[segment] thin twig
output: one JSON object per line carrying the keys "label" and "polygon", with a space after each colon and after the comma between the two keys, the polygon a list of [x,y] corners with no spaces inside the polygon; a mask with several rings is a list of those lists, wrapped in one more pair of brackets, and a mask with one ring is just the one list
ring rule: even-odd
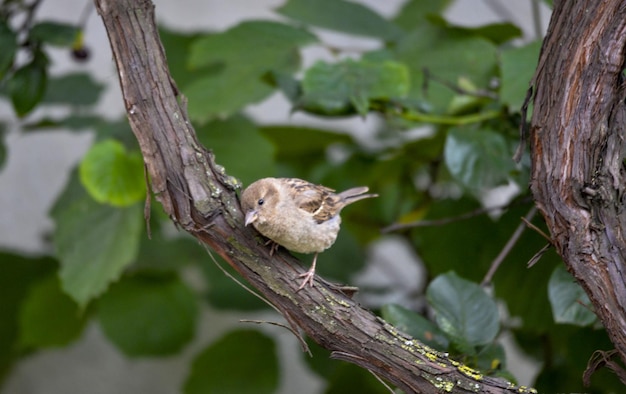
{"label": "thin twig", "polygon": [[[513,203],[509,203],[504,205],[478,208],[474,210],[467,212],[457,216],[430,220],[419,220],[407,223],[395,223],[381,230],[382,233],[386,233],[394,231],[417,227],[423,227],[440,226],[445,225],[459,221],[468,219],[487,213],[494,211],[506,209],[513,205]],[[523,200],[514,202],[523,202]]]}
{"label": "thin twig", "polygon": [[430,79],[446,87],[456,93],[463,95],[476,97],[481,98],[487,98],[495,100],[498,99],[498,95],[494,92],[482,89],[478,89],[473,91],[470,91],[442,78],[440,78],[432,74],[428,68],[424,68],[423,71],[425,79]]}
{"label": "thin twig", "polygon": [[530,268],[536,264],[547,250],[549,250],[553,245],[549,243],[545,245],[528,261],[527,266],[527,268]]}
{"label": "thin twig", "polygon": [[522,221],[531,229],[535,231],[548,241],[552,246],[553,243],[552,238],[543,231],[529,221],[522,217]]}
{"label": "thin twig", "polygon": [[542,24],[540,8],[540,4],[539,0],[531,0],[531,9],[535,39],[541,39],[542,35]]}
{"label": "thin twig", "polygon": [[258,298],[268,305],[273,309],[280,314],[280,310],[268,300],[247,286],[236,278],[221,265],[213,255],[210,250],[206,245],[202,244],[214,263],[225,275],[251,294]]}
{"label": "thin twig", "polygon": [[207,252],[215,264],[225,275],[251,294],[258,298],[268,305],[287,320],[291,327],[277,323],[273,323],[269,322],[267,323],[279,325],[286,328],[293,333],[300,343],[303,351],[312,356],[312,354],[306,342],[302,336],[297,330],[297,325],[295,325],[291,317],[282,314],[280,310],[268,300],[244,284],[236,278],[229,272],[225,268],[221,266],[217,260],[213,255],[206,245],[203,244]]}
{"label": "thin twig", "polygon": [[520,141],[513,158],[515,162],[519,163],[521,159],[526,148],[526,143],[528,135],[529,123],[527,119],[528,107],[531,101],[533,94],[533,87],[531,81],[531,85],[528,89],[521,109],[520,132]]}
{"label": "thin twig", "polygon": [[336,351],[332,351],[330,358],[340,360],[351,362],[361,366],[373,375],[384,387],[388,389],[391,394],[394,394],[395,392],[383,379],[365,365],[363,363],[359,364],[358,361],[368,361],[364,358],[359,356],[351,353]]}
{"label": "thin twig", "polygon": [[267,324],[277,326],[288,330],[300,341],[301,347],[308,355],[312,357],[312,354],[308,345],[300,334],[294,330],[294,328],[286,324],[281,323],[277,322],[262,320],[241,319],[238,321],[244,323]]}
{"label": "thin twig", "polygon": [[494,275],[501,264],[506,257],[510,252],[517,242],[521,236],[526,227],[525,221],[523,220],[524,218],[528,221],[532,219],[535,214],[536,214],[537,210],[536,206],[533,206],[522,220],[524,222],[519,224],[509,240],[507,242],[496,258],[493,261],[490,267],[481,284],[482,286],[486,286],[490,284]]}

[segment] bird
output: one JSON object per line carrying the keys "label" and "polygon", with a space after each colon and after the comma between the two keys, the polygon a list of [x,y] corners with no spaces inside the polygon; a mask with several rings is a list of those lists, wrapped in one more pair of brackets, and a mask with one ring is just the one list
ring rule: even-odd
{"label": "bird", "polygon": [[275,178],[269,177],[260,179],[252,183],[242,192],[241,203],[245,218],[245,226],[251,225],[264,236],[274,243],[269,251],[271,256],[279,245],[291,251],[307,254],[315,253],[310,270],[298,276],[303,279],[297,291],[301,291],[308,283],[312,288],[318,254],[332,246],[337,238],[341,222],[340,212],[345,206],[362,199],[378,197],[378,194],[368,194],[369,188],[364,186],[351,188],[336,194],[334,189],[296,178]]}

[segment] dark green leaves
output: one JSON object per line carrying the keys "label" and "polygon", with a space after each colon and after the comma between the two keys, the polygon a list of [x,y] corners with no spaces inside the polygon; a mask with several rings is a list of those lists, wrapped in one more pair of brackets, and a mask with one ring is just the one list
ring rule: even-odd
{"label": "dark green leaves", "polygon": [[226,120],[216,120],[208,123],[197,130],[200,142],[212,149],[216,156],[216,160],[225,167],[226,171],[240,179],[245,186],[276,171],[273,159],[275,149],[269,141],[261,134],[255,124],[240,114]]}
{"label": "dark green leaves", "polygon": [[364,61],[347,60],[341,63],[331,64],[320,62],[308,69],[302,82],[303,97],[301,99],[303,107],[309,110],[331,115],[346,113],[352,106],[360,115],[365,115],[368,111],[372,100],[404,97],[408,93],[410,86],[410,82],[407,68],[402,64],[390,61],[377,63]]}
{"label": "dark green leaves", "polygon": [[204,122],[216,117],[226,117],[239,110],[245,105],[259,101],[272,93],[273,89],[263,78],[273,70],[288,72],[294,72],[299,62],[298,47],[314,42],[317,38],[304,30],[275,22],[256,21],[242,23],[222,33],[206,36],[197,40],[191,47],[189,62],[190,68],[213,67],[206,75],[195,80],[183,88],[189,99],[189,114],[195,121]]}
{"label": "dark green leaves", "polygon": [[[24,320],[22,308],[25,302],[29,298],[33,288],[45,278],[54,275],[57,267],[56,261],[48,257],[42,258],[28,258],[5,252],[0,252],[0,309],[2,316],[0,323],[0,376],[4,375],[11,364],[23,349],[24,335],[20,330],[24,323],[19,321]],[[43,341],[47,344],[56,341],[47,339]],[[27,335],[31,337],[36,335]]]}
{"label": "dark green leaves", "polygon": [[499,330],[499,316],[497,306],[494,300],[486,294],[482,288],[474,283],[463,279],[451,272],[435,278],[430,284],[426,293],[429,303],[435,311],[437,324],[462,350],[467,351],[468,346],[484,345],[493,341]]}
{"label": "dark green leaves", "polygon": [[16,114],[20,117],[27,115],[42,99],[46,89],[47,79],[46,69],[47,63],[47,59],[43,53],[38,52],[33,61],[17,69],[8,82],[7,88]]}
{"label": "dark green leaves", "polygon": [[184,394],[222,393],[237,394],[267,394],[274,393],[278,386],[278,363],[275,346],[273,340],[257,331],[249,330],[239,330],[231,332],[202,351],[195,359],[192,365],[190,374],[185,383]]}
{"label": "dark green leaves", "polygon": [[195,331],[197,312],[195,295],[175,276],[138,276],[125,279],[111,287],[98,303],[100,322],[107,337],[119,347],[126,355],[133,356],[167,355],[175,353],[191,340]]}
{"label": "dark green leaves", "polygon": [[429,1],[417,0],[408,0],[399,11],[394,21],[399,26],[407,30],[410,30],[416,27],[423,22],[426,17],[441,14],[453,0],[433,0]]}
{"label": "dark green leaves", "polygon": [[66,294],[62,292],[57,275],[48,277],[32,286],[28,295],[23,302],[19,320],[20,330],[20,345],[26,348],[37,348],[66,345],[77,338],[81,333],[86,321],[77,304]]}
{"label": "dark green leaves", "polygon": [[87,190],[96,201],[121,207],[128,206],[144,199],[145,193],[145,183],[143,171],[143,161],[139,152],[127,152],[121,143],[111,139],[94,144],[84,157],[80,165],[80,179]]}
{"label": "dark green leaves", "polygon": [[589,325],[597,320],[596,316],[591,309],[591,304],[587,295],[581,287],[567,271],[562,264],[556,267],[551,276],[548,285],[548,291],[550,303],[552,307],[553,315],[555,322],[560,323],[567,323],[582,326]]}
{"label": "dark green leaves", "polygon": [[399,305],[391,304],[387,304],[381,309],[382,317],[388,322],[401,331],[415,338],[436,349],[444,351],[448,348],[449,341],[445,335],[434,323],[420,315]]}
{"label": "dark green leaves", "polygon": [[94,80],[90,74],[82,73],[75,73],[49,79],[45,95],[43,98],[43,103],[50,104],[65,104],[81,106],[88,106],[96,104],[105,86]]}
{"label": "dark green leaves", "polygon": [[512,110],[520,110],[531,82],[537,63],[542,42],[543,41],[539,40],[518,48],[512,48],[501,52],[501,67],[502,78],[500,94],[502,103],[510,106]]}
{"label": "dark green leaves", "polygon": [[452,176],[464,186],[472,191],[482,191],[504,183],[508,180],[515,167],[511,154],[511,146],[502,134],[489,130],[466,128],[451,128],[448,133],[445,146],[444,155],[446,165]]}
{"label": "dark green leaves", "polygon": [[12,31],[5,21],[0,21],[0,48],[3,48],[0,52],[0,82],[4,76],[11,66],[15,57],[16,52],[18,48],[17,42],[17,38],[16,34]]}
{"label": "dark green leaves", "polygon": [[425,100],[430,104],[434,112],[447,113],[452,98],[458,94],[446,84],[458,85],[460,78],[464,78],[471,82],[475,87],[486,89],[493,75],[493,71],[497,66],[497,49],[493,43],[481,37],[458,32],[453,29],[449,29],[444,26],[436,26],[429,23],[422,23],[418,28],[403,37],[393,49],[394,60],[402,62],[410,67],[411,85],[410,98]]}
{"label": "dark green leaves", "polygon": [[74,43],[79,32],[79,28],[75,26],[56,22],[47,21],[36,24],[31,30],[30,35],[30,39],[46,43],[55,46],[71,47]]}
{"label": "dark green leaves", "polygon": [[276,11],[286,16],[310,25],[316,26],[350,34],[374,37],[390,41],[399,37],[403,31],[392,23],[370,9],[362,5],[353,2],[341,0],[290,0]]}
{"label": "dark green leaves", "polygon": [[136,257],[139,246],[139,237],[142,231],[142,207],[137,204],[123,208],[115,208],[109,205],[97,204],[84,190],[75,175],[51,212],[56,224],[54,243],[56,253],[61,262],[60,276],[63,289],[83,308],[90,300],[104,292],[110,283],[119,278],[122,272]]}

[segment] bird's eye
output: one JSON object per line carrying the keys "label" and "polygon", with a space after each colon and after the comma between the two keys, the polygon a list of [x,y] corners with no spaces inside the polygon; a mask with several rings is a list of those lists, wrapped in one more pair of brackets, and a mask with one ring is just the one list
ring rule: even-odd
{"label": "bird's eye", "polygon": [[263,205],[264,203],[264,199],[259,199],[257,203],[259,204],[257,205]]}

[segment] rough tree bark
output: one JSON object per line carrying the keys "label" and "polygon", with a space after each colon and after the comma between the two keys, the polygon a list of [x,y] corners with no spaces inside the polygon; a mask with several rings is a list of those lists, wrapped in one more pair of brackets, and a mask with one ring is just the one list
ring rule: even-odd
{"label": "rough tree bark", "polygon": [[141,148],[153,193],[171,219],[202,242],[210,246],[223,257],[251,284],[282,313],[292,327],[302,330],[320,345],[332,351],[333,357],[354,363],[370,370],[408,393],[457,392],[512,393],[535,392],[501,380],[487,377],[456,362],[405,335],[358,305],[346,295],[318,280],[315,287],[296,292],[298,281],[294,280],[302,269],[294,258],[284,252],[269,256],[269,250],[256,232],[244,226],[236,190],[237,182],[225,174],[224,169],[215,164],[213,156],[199,144],[187,117],[184,102],[170,76],[154,21],[153,4],[148,0],[95,0],[96,5],[108,34],[122,89],[124,103],[131,126]]}
{"label": "rough tree bark", "polygon": [[547,37],[544,41],[538,67],[533,82],[535,93],[533,114],[530,125],[530,136],[532,171],[531,190],[551,232],[554,245],[570,271],[588,293],[595,311],[604,325],[622,361],[626,363],[626,245],[624,241],[626,226],[625,196],[626,187],[624,165],[624,136],[626,121],[623,71],[625,62],[626,34],[626,3],[622,0],[563,0],[555,2]]}

